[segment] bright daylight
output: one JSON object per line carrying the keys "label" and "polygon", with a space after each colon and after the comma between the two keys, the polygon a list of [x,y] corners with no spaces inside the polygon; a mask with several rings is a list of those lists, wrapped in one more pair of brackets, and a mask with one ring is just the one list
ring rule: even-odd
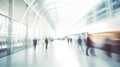
{"label": "bright daylight", "polygon": [[0,0],[0,67],[120,67],[120,0]]}

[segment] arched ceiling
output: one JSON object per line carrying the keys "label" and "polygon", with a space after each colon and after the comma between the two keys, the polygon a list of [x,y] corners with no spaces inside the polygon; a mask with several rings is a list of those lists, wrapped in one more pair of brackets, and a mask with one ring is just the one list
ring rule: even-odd
{"label": "arched ceiling", "polygon": [[81,20],[81,18],[87,14],[89,10],[90,10],[101,1],[103,0],[24,0],[27,2],[29,1],[30,2],[34,1],[33,5],[37,5],[35,7],[39,12],[45,16],[48,21],[48,24],[56,30],[54,31],[62,35],[63,34],[65,34],[62,32],[67,32],[71,27],[77,23],[81,24],[83,24],[77,21]]}

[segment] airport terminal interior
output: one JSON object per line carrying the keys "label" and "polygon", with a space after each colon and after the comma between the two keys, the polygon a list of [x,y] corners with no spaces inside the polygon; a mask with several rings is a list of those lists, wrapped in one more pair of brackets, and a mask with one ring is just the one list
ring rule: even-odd
{"label": "airport terminal interior", "polygon": [[120,67],[120,13],[120,0],[0,0],[0,67]]}

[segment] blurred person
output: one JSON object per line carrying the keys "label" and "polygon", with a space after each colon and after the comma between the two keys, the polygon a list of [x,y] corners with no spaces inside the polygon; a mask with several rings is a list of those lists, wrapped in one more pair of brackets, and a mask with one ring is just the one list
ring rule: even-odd
{"label": "blurred person", "polygon": [[37,40],[38,39],[34,39],[33,42],[34,49],[36,50]]}
{"label": "blurred person", "polygon": [[72,43],[72,38],[70,38],[70,42]]}
{"label": "blurred person", "polygon": [[109,39],[107,39],[105,40],[104,49],[106,52],[105,52],[108,57],[112,57],[111,54],[112,50],[111,43],[110,44],[111,40]]}
{"label": "blurred person", "polygon": [[83,50],[82,43],[82,41],[80,37],[77,39],[78,47],[78,49],[80,45],[81,46],[81,50]]}
{"label": "blurred person", "polygon": [[44,48],[48,49],[48,39],[46,37],[45,42],[46,47]]}
{"label": "blurred person", "polygon": [[116,45],[117,43],[116,48],[115,46],[113,50],[117,52],[118,54],[118,56],[117,61],[120,62],[120,44],[119,46],[120,42],[120,33],[116,33],[116,36],[117,40],[115,40]]}
{"label": "blurred person", "polygon": [[91,54],[95,56],[93,48],[94,48],[93,44],[94,44],[91,40],[89,36],[87,36],[86,46],[87,44],[86,51],[86,55],[89,56],[88,52],[89,50],[90,47],[90,52],[93,53]]}
{"label": "blurred person", "polygon": [[68,45],[70,41],[70,38],[67,39]]}

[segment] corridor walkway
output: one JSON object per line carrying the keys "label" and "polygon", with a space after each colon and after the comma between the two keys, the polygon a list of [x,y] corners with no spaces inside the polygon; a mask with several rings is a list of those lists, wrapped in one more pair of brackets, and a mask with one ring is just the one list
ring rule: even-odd
{"label": "corridor walkway", "polygon": [[104,59],[98,56],[94,57],[96,56],[86,56],[85,54],[85,50],[82,51],[79,47],[79,50],[78,47],[74,44],[76,43],[70,44],[68,45],[67,41],[56,41],[58,40],[54,41],[50,43],[49,44],[48,50],[46,50],[44,44],[42,44],[38,45],[36,51],[32,48],[27,49],[16,53],[6,57],[0,58],[0,67],[120,67],[120,63],[116,62],[118,61],[113,61],[110,59]]}

